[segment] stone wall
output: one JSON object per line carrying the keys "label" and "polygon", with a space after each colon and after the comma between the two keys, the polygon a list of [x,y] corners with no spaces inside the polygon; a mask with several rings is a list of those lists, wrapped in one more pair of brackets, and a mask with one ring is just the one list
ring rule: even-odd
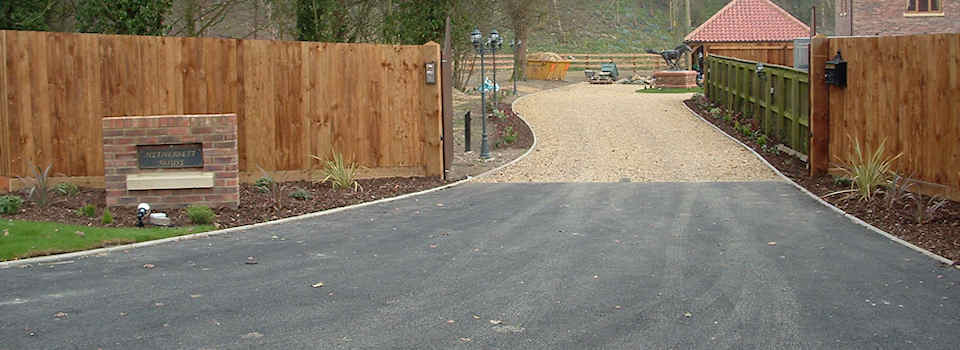
{"label": "stone wall", "polygon": [[[214,207],[238,207],[239,191],[237,136],[237,116],[233,114],[220,115],[194,115],[115,117],[104,118],[102,122],[106,197],[107,206],[132,207],[143,201],[157,208],[183,207],[193,204]],[[176,144],[202,144],[202,167],[173,169],[142,169],[138,158],[137,145],[171,145]],[[156,176],[155,180],[146,181],[146,183],[155,182],[160,189],[132,190],[128,188],[128,179],[141,176]],[[202,188],[178,188],[198,179],[205,179],[210,182]]]}
{"label": "stone wall", "polygon": [[[907,0],[837,0],[835,17],[836,21],[836,36],[895,35],[947,33],[955,33],[960,32],[960,0],[940,0],[943,12],[919,13],[907,12]],[[851,30],[851,19],[853,23],[853,34]]]}

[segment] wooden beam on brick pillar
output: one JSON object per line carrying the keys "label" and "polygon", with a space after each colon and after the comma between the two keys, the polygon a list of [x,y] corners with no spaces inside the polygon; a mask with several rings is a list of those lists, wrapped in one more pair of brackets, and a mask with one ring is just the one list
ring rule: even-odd
{"label": "wooden beam on brick pillar", "polygon": [[810,159],[809,164],[811,177],[821,175],[828,171],[830,162],[829,141],[830,134],[829,125],[830,116],[829,105],[829,87],[826,83],[824,71],[826,62],[829,58],[829,39],[823,35],[816,35],[810,42],[809,66],[810,132],[810,148],[809,153]]}

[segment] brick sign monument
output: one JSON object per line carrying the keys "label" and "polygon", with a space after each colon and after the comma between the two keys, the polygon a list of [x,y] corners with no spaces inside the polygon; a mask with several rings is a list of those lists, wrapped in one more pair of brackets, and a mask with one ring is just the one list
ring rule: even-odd
{"label": "brick sign monument", "polygon": [[237,116],[233,114],[216,115],[192,115],[113,117],[104,118],[102,122],[106,196],[107,206],[134,207],[141,203],[147,203],[156,208],[184,207],[190,205],[205,205],[211,207],[237,207],[239,202],[239,189],[237,137]]}

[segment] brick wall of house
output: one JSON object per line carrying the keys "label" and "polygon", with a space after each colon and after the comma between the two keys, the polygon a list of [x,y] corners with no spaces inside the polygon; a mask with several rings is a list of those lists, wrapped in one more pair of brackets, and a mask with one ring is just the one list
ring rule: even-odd
{"label": "brick wall of house", "polygon": [[[102,122],[103,132],[106,198],[107,206],[132,207],[143,201],[157,208],[183,207],[193,204],[214,207],[237,207],[239,202],[239,188],[237,138],[237,114],[220,115],[190,115],[104,118]],[[137,145],[187,144],[202,143],[203,168],[181,169],[141,169],[138,164]],[[185,171],[214,172],[214,188],[147,190],[127,190],[127,175],[166,172],[181,172]]]}
{"label": "brick wall of house", "polygon": [[[943,11],[942,16],[905,16],[907,5],[907,0],[837,0],[836,9],[836,35],[842,36],[853,35],[861,36],[870,35],[893,35],[947,33],[960,33],[960,0],[940,0]],[[848,14],[841,13],[849,7]],[[853,23],[853,31],[851,34],[851,19]]]}

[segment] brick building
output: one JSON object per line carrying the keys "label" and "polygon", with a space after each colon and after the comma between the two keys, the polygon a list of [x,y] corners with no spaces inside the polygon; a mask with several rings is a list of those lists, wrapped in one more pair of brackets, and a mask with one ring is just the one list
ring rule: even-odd
{"label": "brick building", "polygon": [[926,33],[960,33],[960,0],[837,0],[835,18],[835,34],[841,36],[925,34]]}

